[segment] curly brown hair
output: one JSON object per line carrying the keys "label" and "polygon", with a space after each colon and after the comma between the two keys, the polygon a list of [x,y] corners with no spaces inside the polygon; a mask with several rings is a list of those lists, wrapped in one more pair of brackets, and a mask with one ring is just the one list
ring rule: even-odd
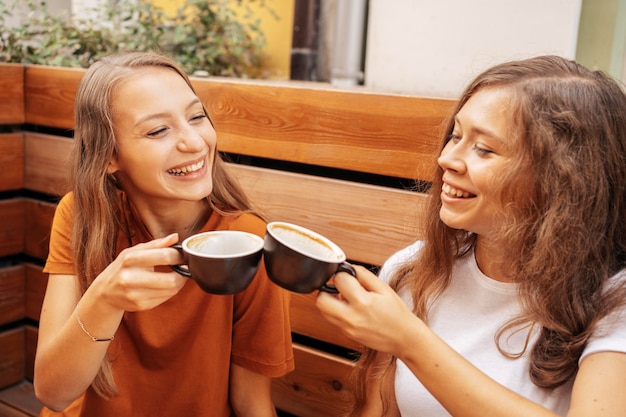
{"label": "curly brown hair", "polygon": [[[552,390],[576,376],[579,358],[597,322],[626,301],[626,288],[622,286],[606,291],[610,278],[626,266],[626,97],[619,84],[602,72],[589,70],[573,61],[555,56],[542,56],[498,65],[483,72],[467,87],[443,130],[439,150],[445,145],[454,127],[454,117],[473,94],[488,88],[506,89],[511,101],[511,120],[517,136],[515,151],[519,157],[497,184],[500,208],[506,215],[499,238],[506,252],[508,278],[519,283],[523,310],[520,316],[505,324],[496,337],[497,344],[505,331],[535,326],[540,328],[538,340],[530,347],[530,380],[539,387]],[[474,234],[446,226],[439,217],[443,169],[437,166],[426,218],[424,246],[417,257],[397,270],[390,284],[397,291],[403,288],[411,291],[415,314],[428,322],[428,304],[447,287],[455,262],[473,251],[477,241]],[[371,378],[375,352],[366,349],[357,367],[356,378]],[[379,372],[391,384],[395,360],[391,357]],[[362,386],[357,393],[357,411],[365,395]],[[501,353],[517,358],[525,352],[505,352]],[[391,400],[388,392],[381,395],[386,405]]]}

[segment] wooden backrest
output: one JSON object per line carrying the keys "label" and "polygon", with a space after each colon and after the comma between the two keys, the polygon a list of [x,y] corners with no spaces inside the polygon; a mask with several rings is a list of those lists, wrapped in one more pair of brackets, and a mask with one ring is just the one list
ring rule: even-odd
{"label": "wooden backrest", "polygon": [[[325,235],[344,249],[350,261],[378,266],[394,252],[420,237],[419,225],[426,196],[403,188],[404,179],[430,180],[438,135],[443,122],[455,103],[449,100],[368,93],[361,91],[340,91],[309,84],[293,84],[215,79],[192,79],[194,86],[210,113],[218,134],[218,149],[235,160],[227,165],[238,179],[257,207],[268,219],[295,222]],[[274,399],[279,408],[298,416],[335,416],[349,400],[352,390],[348,377],[352,364],[349,354],[361,348],[323,319],[314,306],[315,295],[293,295],[291,307],[292,331],[299,337],[294,345],[297,371],[277,381],[274,387]],[[83,70],[26,65],[24,75],[24,124],[71,131],[73,125],[73,101]],[[67,191],[66,159],[72,144],[72,138],[25,131],[22,136],[24,153],[23,189],[58,197]],[[43,240],[53,212],[54,204],[26,200],[25,205],[31,216],[42,219],[28,222],[37,226],[24,242],[25,252],[32,256],[45,258],[45,248],[32,243]]]}

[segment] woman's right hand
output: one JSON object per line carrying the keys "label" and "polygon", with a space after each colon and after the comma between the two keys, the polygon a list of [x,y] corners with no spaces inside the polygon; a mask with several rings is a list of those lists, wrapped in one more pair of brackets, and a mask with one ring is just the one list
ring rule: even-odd
{"label": "woman's right hand", "polygon": [[[107,340],[116,333],[125,311],[139,311],[154,308],[178,293],[188,279],[171,270],[169,265],[183,262],[182,255],[170,245],[177,243],[178,236],[175,234],[158,239],[126,249],[98,276],[82,297],[76,276],[55,274],[50,275],[43,304],[39,327],[38,347],[35,362],[35,389],[38,399],[54,411],[63,409],[86,390],[96,376],[108,349],[109,343],[94,342],[89,335]],[[62,385],[57,381],[65,381]]]}
{"label": "woman's right hand", "polygon": [[106,302],[113,308],[128,311],[137,311],[148,310],[161,304],[179,292],[186,282],[186,278],[172,270],[169,265],[180,264],[185,261],[178,250],[170,247],[178,242],[178,234],[173,234],[166,237],[135,245],[122,251],[117,257],[96,279],[88,291],[94,291],[98,293],[98,298]]}

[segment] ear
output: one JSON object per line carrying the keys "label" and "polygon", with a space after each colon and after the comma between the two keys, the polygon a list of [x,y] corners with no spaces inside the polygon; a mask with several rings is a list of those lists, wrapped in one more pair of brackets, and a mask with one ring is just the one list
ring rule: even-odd
{"label": "ear", "polygon": [[107,174],[113,174],[118,171],[120,170],[117,161],[115,157],[112,157],[110,161],[109,162],[107,169]]}

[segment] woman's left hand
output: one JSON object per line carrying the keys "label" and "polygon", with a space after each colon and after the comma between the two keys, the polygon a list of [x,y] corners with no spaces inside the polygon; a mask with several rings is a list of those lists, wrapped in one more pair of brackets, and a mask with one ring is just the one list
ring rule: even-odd
{"label": "woman's left hand", "polygon": [[336,296],[323,292],[319,293],[316,301],[316,305],[326,319],[341,329],[347,336],[368,347],[400,357],[409,346],[405,346],[407,332],[416,331],[423,322],[415,316],[398,295],[385,283],[365,268],[360,266],[353,266],[357,272],[357,279],[347,273],[341,272],[334,277],[334,284],[341,294]]}

